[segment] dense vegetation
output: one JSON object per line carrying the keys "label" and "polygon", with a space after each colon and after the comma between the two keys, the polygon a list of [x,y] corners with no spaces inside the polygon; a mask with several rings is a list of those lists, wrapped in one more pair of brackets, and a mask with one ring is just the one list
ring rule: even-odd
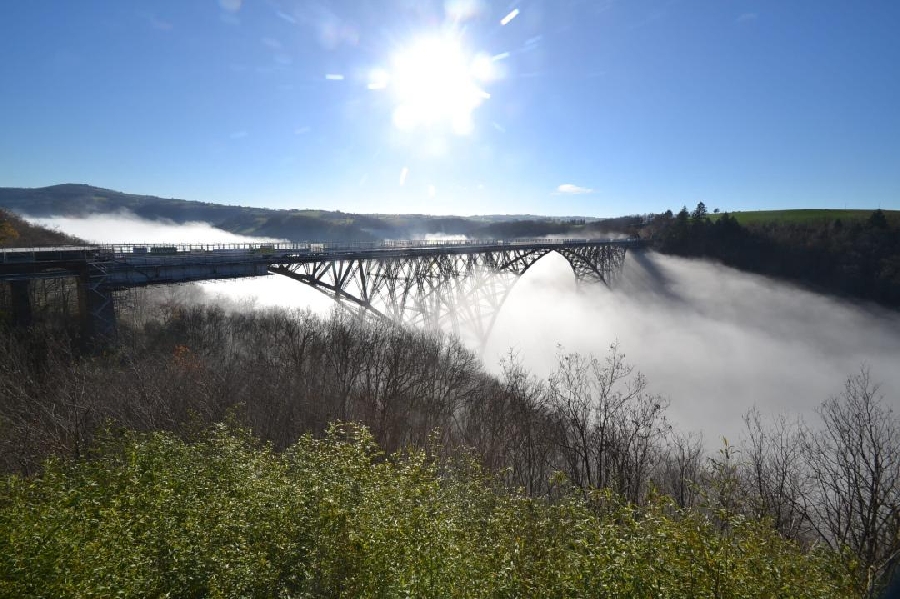
{"label": "dense vegetation", "polygon": [[643,233],[659,251],[683,256],[711,258],[736,268],[803,284],[831,293],[880,303],[900,308],[900,217],[877,210],[862,218],[839,219],[824,215],[805,215],[805,219],[791,213],[777,220],[733,216],[726,214],[709,216],[702,204],[690,214],[685,207],[676,216],[670,212],[659,216],[648,225]]}
{"label": "dense vegetation", "polygon": [[[7,475],[0,498],[3,579],[9,596],[105,594],[112,587],[134,594],[300,596],[400,595],[593,596],[604,587],[611,596],[805,597],[862,596],[885,585],[900,549],[896,513],[900,491],[900,425],[864,372],[850,378],[846,390],[822,405],[821,422],[810,426],[748,413],[747,440],[708,457],[698,439],[671,430],[665,420],[666,400],[646,393],[646,383],[614,345],[605,358],[562,353],[551,377],[536,381],[511,360],[500,378],[486,374],[477,358],[453,339],[338,314],[324,320],[306,313],[262,312],[228,313],[218,308],[134,301],[122,320],[122,347],[103,355],[83,356],[56,333],[0,336],[0,462]],[[322,436],[333,421],[362,423],[362,428]]]}
{"label": "dense vegetation", "polygon": [[185,442],[168,434],[128,435],[107,441],[87,461],[49,464],[38,479],[6,479],[0,516],[0,594],[10,597],[161,596],[190,597],[793,597],[851,597],[852,580],[842,572],[835,555],[823,550],[803,551],[763,523],[732,515],[711,518],[656,496],[639,508],[627,505],[610,493],[592,492],[587,497],[562,487],[553,502],[528,497],[500,486],[469,459],[446,460],[417,449],[385,457],[364,428],[333,428],[323,440],[306,436],[279,454],[239,433],[218,426]]}

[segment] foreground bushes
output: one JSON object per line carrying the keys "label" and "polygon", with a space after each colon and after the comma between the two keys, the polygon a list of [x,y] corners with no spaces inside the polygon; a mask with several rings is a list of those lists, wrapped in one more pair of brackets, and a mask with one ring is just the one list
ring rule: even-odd
{"label": "foreground bushes", "polygon": [[281,454],[241,433],[219,426],[187,442],[165,433],[131,434],[103,442],[90,459],[49,463],[38,478],[6,477],[0,495],[0,594],[10,597],[140,596],[427,597],[852,597],[833,556],[823,551],[802,551],[763,524],[736,517],[710,518],[657,499],[640,508],[628,506],[607,494],[574,494],[560,480],[554,501],[532,499],[503,489],[468,459],[438,460],[421,451],[383,456],[365,429],[335,426],[323,440],[306,436]]}
{"label": "foreground bushes", "polygon": [[[98,435],[107,425],[139,434],[166,433],[185,441],[227,417],[281,455],[274,462],[296,476],[296,464],[285,466],[283,454],[307,434],[322,436],[332,420],[362,422],[383,452],[430,447],[434,455],[448,457],[466,448],[491,476],[539,502],[560,499],[561,490],[551,482],[558,471],[587,498],[596,487],[643,507],[633,517],[645,527],[656,510],[682,524],[702,514],[713,521],[694,526],[730,531],[746,527],[739,514],[752,521],[768,518],[779,533],[805,547],[820,544],[848,557],[840,562],[842,575],[854,580],[856,593],[875,596],[896,573],[900,546],[897,512],[900,483],[900,423],[865,368],[848,379],[844,392],[822,404],[819,423],[809,426],[782,416],[769,420],[757,411],[746,414],[748,438],[737,446],[726,445],[718,457],[706,455],[701,439],[672,430],[665,419],[666,399],[647,393],[645,379],[628,365],[615,343],[605,357],[560,353],[558,366],[545,381],[535,378],[511,359],[497,378],[486,373],[477,357],[452,338],[337,314],[325,319],[306,313],[264,312],[228,313],[218,308],[172,306],[129,333],[128,343],[106,354],[85,356],[47,330],[0,338],[0,472],[38,477],[47,458],[78,461],[90,456]],[[665,558],[693,576],[697,555],[688,551],[686,566],[677,554]],[[207,522],[238,521],[212,510],[194,525],[205,534]],[[551,580],[543,555],[526,563],[537,564],[539,581]],[[199,459],[185,461],[188,481],[198,476]],[[659,493],[671,496],[684,514],[660,503]],[[59,475],[60,465],[46,472],[41,486]],[[218,477],[210,474],[208,484],[219,493]],[[341,584],[356,580],[339,569]],[[99,465],[116,453],[107,446]],[[315,573],[327,570],[325,562],[315,561]],[[479,570],[463,560],[466,575]],[[562,571],[577,567],[570,555]],[[171,566],[161,562],[154,571],[165,572]],[[285,566],[295,573],[299,557]],[[172,475],[165,460],[160,474]],[[464,523],[468,512],[450,520]],[[252,568],[254,581],[266,579]]]}

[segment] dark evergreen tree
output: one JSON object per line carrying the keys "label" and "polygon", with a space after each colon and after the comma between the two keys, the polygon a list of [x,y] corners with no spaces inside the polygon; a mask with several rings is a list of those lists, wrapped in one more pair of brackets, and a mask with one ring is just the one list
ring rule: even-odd
{"label": "dark evergreen tree", "polygon": [[707,217],[707,209],[704,202],[700,201],[697,206],[691,215],[692,218],[696,220],[700,220]]}

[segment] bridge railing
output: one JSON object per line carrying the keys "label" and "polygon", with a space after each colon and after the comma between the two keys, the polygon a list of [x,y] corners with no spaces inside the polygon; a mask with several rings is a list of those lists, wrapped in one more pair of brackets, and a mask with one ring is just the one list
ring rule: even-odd
{"label": "bridge railing", "polygon": [[100,246],[91,245],[83,246],[49,246],[29,248],[0,248],[0,264],[15,264],[39,262],[55,262],[77,260],[89,260],[95,257],[101,250]]}
{"label": "bridge railing", "polygon": [[258,253],[263,254],[285,252],[310,253],[328,253],[346,251],[432,248],[489,247],[549,245],[588,245],[600,243],[612,243],[624,245],[634,245],[638,241],[633,239],[535,238],[518,238],[516,239],[471,239],[449,240],[392,240],[345,242],[315,242],[242,243],[196,244],[114,244],[98,246],[101,251],[118,255],[158,255],[210,253]]}
{"label": "bridge railing", "polygon": [[173,255],[187,256],[201,254],[227,255],[231,253],[248,254],[299,253],[322,254],[363,251],[439,248],[493,248],[523,246],[588,245],[602,243],[630,246],[640,244],[639,240],[621,238],[615,239],[547,238],[519,238],[515,239],[395,240],[344,242],[313,241],[309,242],[188,244],[137,243],[133,244],[98,244],[25,248],[0,248],[0,264],[21,264],[45,262],[80,261],[90,261],[110,255],[123,257]]}

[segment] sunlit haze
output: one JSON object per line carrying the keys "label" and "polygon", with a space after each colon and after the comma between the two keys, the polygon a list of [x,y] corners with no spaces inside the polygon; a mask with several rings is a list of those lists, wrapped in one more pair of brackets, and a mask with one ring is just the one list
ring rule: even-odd
{"label": "sunlit haze", "polygon": [[66,2],[7,2],[0,23],[3,130],[0,145],[0,185],[30,187],[72,182],[158,196],[280,208],[326,208],[360,212],[491,213],[604,216],[664,211],[702,202],[722,210],[802,207],[900,208],[900,35],[900,5],[894,2],[805,2],[624,0],[572,1],[407,0],[310,2],[303,0],[240,1]]}

